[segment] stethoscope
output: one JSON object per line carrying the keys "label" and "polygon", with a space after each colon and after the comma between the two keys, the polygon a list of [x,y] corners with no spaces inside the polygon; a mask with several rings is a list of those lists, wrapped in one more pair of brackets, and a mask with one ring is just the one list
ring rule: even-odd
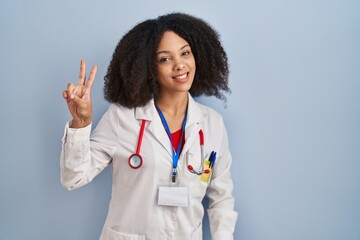
{"label": "stethoscope", "polygon": [[191,154],[192,153],[187,153],[186,160],[187,169],[192,173],[197,175],[201,175],[204,173],[208,174],[211,171],[208,169],[204,170],[204,160],[205,162],[204,153],[204,135],[202,130],[200,128],[199,133],[200,144],[201,152],[201,157],[202,161],[200,163],[200,170],[195,170],[193,166],[189,164],[189,157]]}
{"label": "stethoscope", "polygon": [[[139,136],[137,146],[136,153],[133,154],[129,156],[128,161],[129,166],[133,169],[138,169],[142,166],[143,162],[143,159],[140,153],[141,149],[142,141],[145,129],[146,120],[142,120]],[[206,174],[210,173],[210,169],[204,169],[204,160],[205,162],[204,153],[204,135],[202,130],[200,128],[199,133],[199,134],[201,153],[201,157],[202,161],[200,161],[201,166],[200,166],[199,170],[195,170],[193,166],[189,163],[189,159],[190,153],[187,153],[186,160],[187,169],[192,173],[198,175],[200,175],[204,173]],[[173,174],[175,170],[177,169],[173,169]],[[176,177],[176,173],[175,171],[175,175]]]}
{"label": "stethoscope", "polygon": [[144,132],[145,128],[146,120],[142,120],[142,122],[140,130],[138,142],[137,146],[136,153],[132,154],[128,159],[128,163],[131,168],[136,169],[140,168],[143,162],[142,156],[140,154],[141,146]]}

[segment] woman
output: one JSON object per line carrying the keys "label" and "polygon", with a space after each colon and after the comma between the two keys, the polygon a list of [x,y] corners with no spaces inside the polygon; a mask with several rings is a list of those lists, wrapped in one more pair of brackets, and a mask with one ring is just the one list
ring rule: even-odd
{"label": "woman", "polygon": [[71,83],[62,94],[68,105],[72,118],[65,128],[61,158],[61,181],[64,187],[70,190],[78,188],[88,183],[107,166],[112,162],[112,196],[106,221],[100,239],[151,240],[174,239],[182,240],[193,239],[202,240],[202,222],[204,211],[202,200],[206,196],[210,199],[208,212],[212,239],[232,239],[237,217],[232,194],[232,182],[230,173],[231,157],[228,147],[227,134],[221,116],[213,110],[194,101],[193,96],[208,95],[224,98],[222,91],[229,91],[227,79],[228,75],[227,59],[216,32],[203,20],[184,14],[174,13],[140,23],[127,33],[121,40],[115,50],[105,78],[105,98],[112,104],[91,134],[92,109],[90,93],[96,73],[96,65],[92,68],[88,80],[85,82],[85,61],[81,61],[79,78],[77,86]]}

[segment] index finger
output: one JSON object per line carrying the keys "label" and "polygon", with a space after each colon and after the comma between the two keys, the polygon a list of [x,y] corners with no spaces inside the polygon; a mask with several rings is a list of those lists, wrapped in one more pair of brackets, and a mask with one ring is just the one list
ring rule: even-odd
{"label": "index finger", "polygon": [[94,81],[95,79],[96,74],[97,70],[97,65],[94,65],[91,70],[89,77],[87,81],[86,86],[91,89]]}
{"label": "index finger", "polygon": [[84,85],[86,76],[86,64],[85,60],[81,60],[80,65],[80,69],[78,81],[78,85]]}

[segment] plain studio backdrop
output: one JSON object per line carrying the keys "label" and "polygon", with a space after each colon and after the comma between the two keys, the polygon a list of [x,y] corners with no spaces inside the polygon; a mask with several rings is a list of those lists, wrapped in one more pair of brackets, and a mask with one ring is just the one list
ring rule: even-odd
{"label": "plain studio backdrop", "polygon": [[[95,240],[99,237],[107,212],[111,186],[111,172],[109,167],[90,184],[70,193],[59,184],[59,158],[64,125],[70,116],[61,94],[69,81],[77,82],[80,58],[86,59],[89,67],[98,64],[98,72],[93,89],[94,125],[109,106],[103,97],[103,79],[114,49],[120,38],[138,22],[170,12],[185,12],[205,19],[218,31],[228,55],[231,72],[229,81],[232,91],[226,104],[214,98],[203,97],[198,100],[223,114],[228,132],[233,159],[232,173],[235,186],[236,209],[239,215],[235,233],[235,240],[360,240],[360,15],[360,0],[261,0],[217,1],[213,0],[175,1],[169,0],[91,1],[0,0],[0,151],[1,155],[0,182],[0,240]],[[204,240],[210,240],[208,222],[204,222]]]}

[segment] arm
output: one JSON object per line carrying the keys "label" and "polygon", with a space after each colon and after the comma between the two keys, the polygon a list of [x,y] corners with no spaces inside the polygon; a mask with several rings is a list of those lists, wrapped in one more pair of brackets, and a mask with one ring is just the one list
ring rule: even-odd
{"label": "arm", "polygon": [[220,123],[222,126],[220,134],[220,147],[218,150],[218,157],[214,166],[212,180],[207,192],[207,196],[209,199],[209,206],[208,213],[212,240],[232,240],[237,218],[237,214],[234,210],[234,198],[232,194],[233,184],[230,171],[231,167],[231,156],[228,145],[228,140],[225,127],[221,119]]}
{"label": "arm", "polygon": [[[109,111],[105,114],[99,123],[96,132],[101,134],[93,134],[90,140],[92,114],[91,89],[95,78],[97,67],[93,66],[87,81],[85,76],[86,70],[86,64],[83,59],[80,64],[80,72],[77,86],[71,83],[68,84],[67,89],[63,92],[63,96],[67,103],[71,115],[73,119],[66,125],[63,139],[62,140],[62,148],[60,160],[61,176],[61,182],[64,187],[70,190],[81,187],[90,181],[111,162],[112,150],[109,149],[114,147],[115,139],[114,132],[111,127],[114,120],[114,115]],[[110,138],[112,144],[107,143]]]}
{"label": "arm", "polygon": [[71,190],[81,187],[88,183],[104,169],[112,160],[116,147],[118,137],[116,131],[118,124],[115,105],[111,105],[99,122],[95,130],[91,134],[91,124],[83,128],[70,128],[68,123],[65,128],[64,136],[62,140],[62,148],[60,160],[61,182],[66,189]]}
{"label": "arm", "polygon": [[84,128],[69,128],[70,122],[65,126],[64,135],[62,141],[62,149],[60,159],[60,177],[61,183],[66,189],[71,190],[78,188],[84,185],[91,180],[89,178],[84,181],[84,177],[89,174],[87,174],[88,169],[90,169],[91,162],[90,149],[90,140],[91,124]]}

